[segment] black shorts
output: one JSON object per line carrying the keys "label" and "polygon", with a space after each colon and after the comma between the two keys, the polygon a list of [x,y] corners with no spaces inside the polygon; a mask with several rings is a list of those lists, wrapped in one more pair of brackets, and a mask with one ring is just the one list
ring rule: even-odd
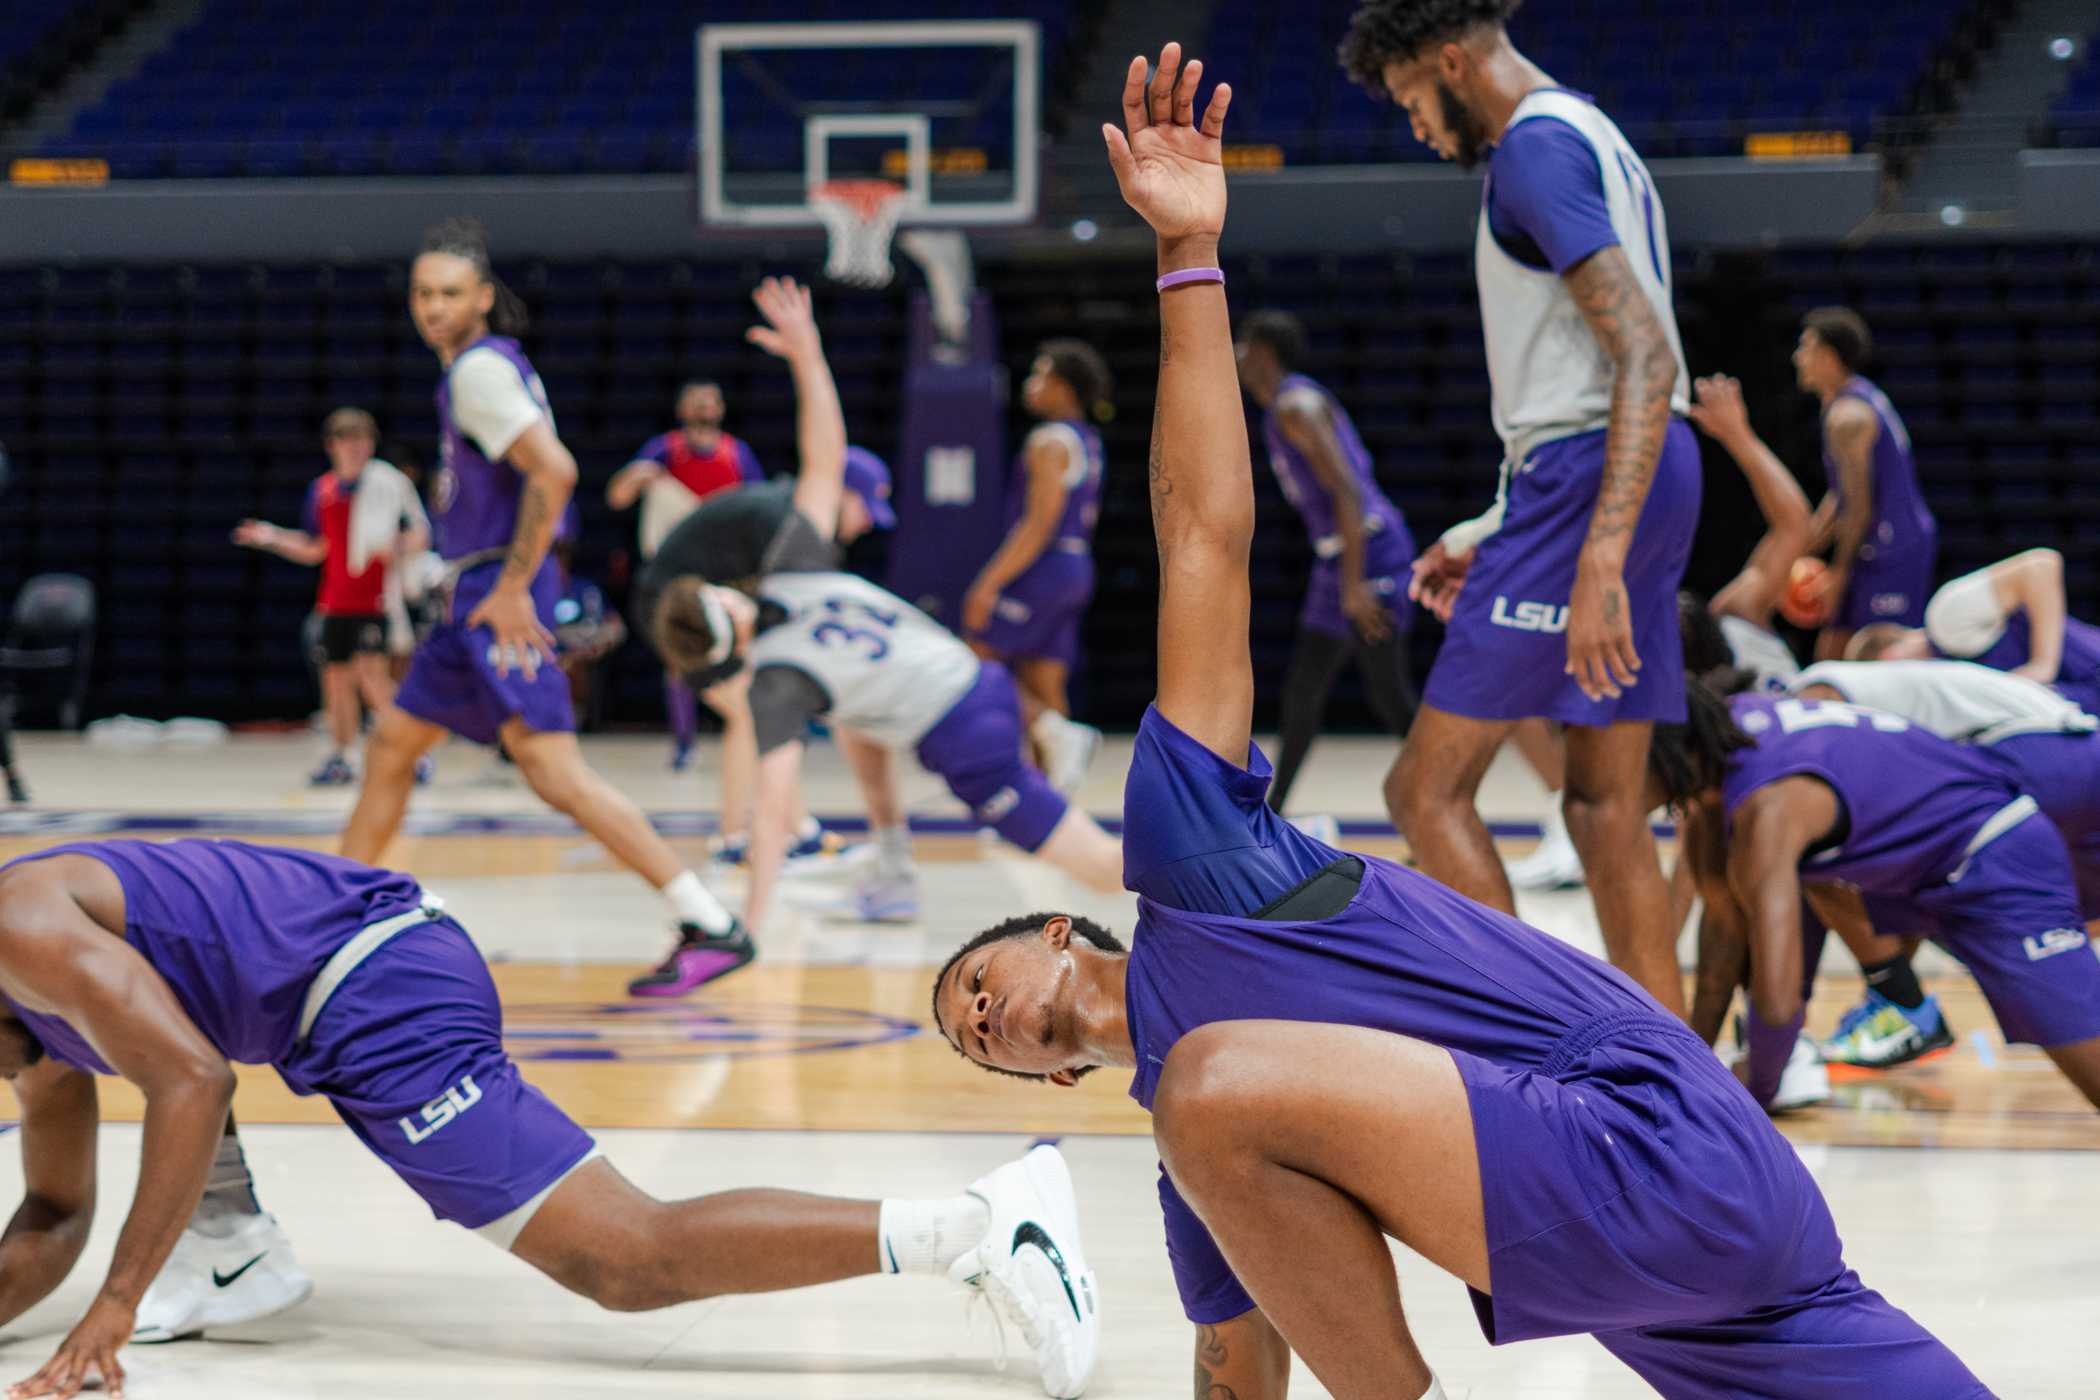
{"label": "black shorts", "polygon": [[384,614],[322,615],[316,659],[320,665],[346,664],[359,654],[386,655],[388,648],[388,623]]}

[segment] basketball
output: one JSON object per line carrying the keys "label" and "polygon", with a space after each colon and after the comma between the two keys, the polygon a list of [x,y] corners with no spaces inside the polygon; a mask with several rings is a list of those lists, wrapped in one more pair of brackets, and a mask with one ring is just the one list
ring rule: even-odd
{"label": "basketball", "polygon": [[1835,600],[1828,596],[1829,570],[1821,560],[1811,557],[1796,558],[1790,570],[1788,582],[1778,606],[1781,614],[1789,622],[1799,627],[1813,629],[1822,626],[1828,619]]}

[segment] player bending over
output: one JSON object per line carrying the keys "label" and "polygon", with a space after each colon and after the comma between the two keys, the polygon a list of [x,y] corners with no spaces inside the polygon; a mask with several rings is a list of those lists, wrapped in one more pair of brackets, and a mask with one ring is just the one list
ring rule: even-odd
{"label": "player bending over", "polygon": [[1786,1394],[1808,1400],[1874,1395],[1986,1396],[1988,1392],[1943,1345],[1848,1270],[1826,1207],[1805,1166],[1704,1044],[1617,969],[1391,862],[1341,853],[1296,831],[1263,802],[1270,766],[1249,740],[1254,684],[1248,637],[1253,491],[1217,245],[1227,203],[1220,140],[1231,89],[1219,85],[1198,127],[1193,104],[1201,69],[1169,44],[1149,85],[1144,59],[1132,61],[1123,101],[1127,131],[1104,132],[1121,191],[1157,232],[1163,338],[1149,479],[1161,574],[1158,693],[1139,733],[1125,797],[1127,882],[1141,897],[1133,952],[1097,926],[1065,915],[1026,915],[984,932],[950,959],[933,986],[936,1022],[964,1056],[990,1069],[1067,1085],[1103,1065],[1134,1071],[1132,1095],[1153,1112],[1170,1253],[1186,1313],[1197,1326],[1196,1395],[1283,1396],[1294,1350],[1339,1400],[1444,1395],[1405,1323],[1388,1235],[1466,1282],[1491,1342],[1588,1332],[1668,1396]]}
{"label": "player bending over", "polygon": [[[9,1396],[72,1395],[92,1372],[114,1393],[124,1380],[117,1354],[133,1331],[135,1307],[202,1193],[236,1079],[228,1062],[271,1065],[294,1092],[327,1096],[353,1132],[443,1219],[456,1221],[605,1308],[642,1311],[724,1294],[779,1290],[871,1273],[932,1273],[981,1290],[1036,1350],[1048,1394],[1074,1397],[1085,1387],[1098,1341],[1097,1295],[1085,1267],[1067,1171],[1053,1148],[1039,1148],[948,1200],[845,1200],[778,1190],[739,1190],[668,1203],[641,1193],[601,1156],[590,1136],[521,1076],[504,1051],[498,994],[476,945],[410,877],[315,853],[226,842],[108,842],[61,846],[0,867],[0,1066],[18,1094],[27,1196],[0,1243],[0,1322],[16,1317],[61,1284],[85,1246],[95,1202],[97,1074],[119,1074],[145,1096],[139,1185],[100,1292],[49,1362]],[[1044,1244],[1015,1249],[1016,1230],[1030,1222]]]}

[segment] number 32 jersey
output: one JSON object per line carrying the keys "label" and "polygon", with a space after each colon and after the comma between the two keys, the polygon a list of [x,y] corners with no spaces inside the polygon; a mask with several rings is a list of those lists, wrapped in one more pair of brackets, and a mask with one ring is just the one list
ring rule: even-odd
{"label": "number 32 jersey", "polygon": [[895,595],[859,577],[841,572],[772,574],[760,585],[759,599],[784,611],[785,617],[764,627],[749,648],[749,663],[755,675],[769,667],[786,667],[803,673],[827,694],[829,720],[896,749],[914,747],[976,683],[981,663],[967,645],[925,613]]}

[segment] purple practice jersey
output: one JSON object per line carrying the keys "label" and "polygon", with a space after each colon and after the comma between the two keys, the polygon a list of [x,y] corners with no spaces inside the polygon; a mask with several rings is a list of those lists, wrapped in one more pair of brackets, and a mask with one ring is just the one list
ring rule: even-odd
{"label": "purple practice jersey", "polygon": [[[1063,511],[1048,548],[1059,552],[1089,554],[1100,507],[1104,462],[1103,444],[1098,430],[1082,420],[1058,420],[1034,430],[1028,440],[1032,442],[1038,433],[1049,433],[1066,440],[1073,456],[1065,478],[1066,495]],[[1028,486],[1027,449],[1026,445],[1013,462],[1007,489],[1006,525],[1009,530],[1025,515]]]}
{"label": "purple practice jersey", "polygon": [[1284,496],[1302,518],[1316,553],[1322,558],[1338,557],[1340,549],[1333,500],[1306,457],[1291,445],[1281,428],[1278,410],[1292,395],[1315,395],[1324,404],[1345,462],[1353,476],[1367,535],[1374,539],[1381,533],[1404,534],[1405,526],[1400,511],[1383,493],[1375,478],[1370,454],[1343,406],[1321,385],[1305,375],[1291,374],[1284,377],[1272,406],[1264,413],[1264,429],[1270,464]]}
{"label": "purple practice jersey", "polygon": [[[1874,495],[1870,519],[1858,556],[1861,565],[1870,565],[1879,555],[1903,556],[1936,548],[1937,525],[1924,501],[1906,425],[1881,389],[1863,376],[1853,376],[1835,398],[1857,398],[1875,413],[1879,425],[1872,456],[1872,487]],[[1843,486],[1837,464],[1826,448],[1824,461],[1827,477],[1843,508]]]}
{"label": "purple practice jersey", "polygon": [[1869,895],[1902,897],[1943,882],[1969,856],[1971,843],[1985,823],[2020,796],[2006,770],[1984,752],[1942,738],[1893,715],[1841,703],[1743,694],[1730,698],[1734,719],[1754,744],[1731,755],[1722,793],[1730,816],[1755,791],[1785,777],[1803,775],[1819,779],[1835,792],[1841,811],[1835,843],[1809,852],[1800,865],[1804,881],[1845,881]]}
{"label": "purple practice jersey", "polygon": [[[452,382],[449,372],[437,389],[435,399],[441,435],[441,469],[430,504],[435,548],[448,561],[508,546],[515,534],[524,476],[505,460],[490,461],[456,419],[452,405]],[[487,335],[466,348],[453,365],[478,350],[491,350],[516,368],[526,391],[544,416],[552,413],[541,379],[514,339]]]}
{"label": "purple practice jersey", "polygon": [[[182,840],[163,843],[116,840],[63,845],[22,858],[25,862],[68,854],[87,856],[111,868],[124,889],[126,940],[163,978],[205,1038],[232,1062],[279,1065],[292,1055],[308,987],[330,958],[366,926],[418,908],[424,895],[414,878],[310,851],[212,840]],[[76,1030],[61,1019],[17,1007],[17,1013],[55,1060],[99,1074],[114,1073]]]}
{"label": "purple practice jersey", "polygon": [[[2091,713],[2100,714],[2100,626],[2067,617],[2055,688]],[[1934,643],[1935,655],[1971,661],[2000,671],[2010,671],[2026,663],[2032,656],[2030,623],[2024,609],[2007,618],[1999,637],[1980,653],[1958,657]]]}

